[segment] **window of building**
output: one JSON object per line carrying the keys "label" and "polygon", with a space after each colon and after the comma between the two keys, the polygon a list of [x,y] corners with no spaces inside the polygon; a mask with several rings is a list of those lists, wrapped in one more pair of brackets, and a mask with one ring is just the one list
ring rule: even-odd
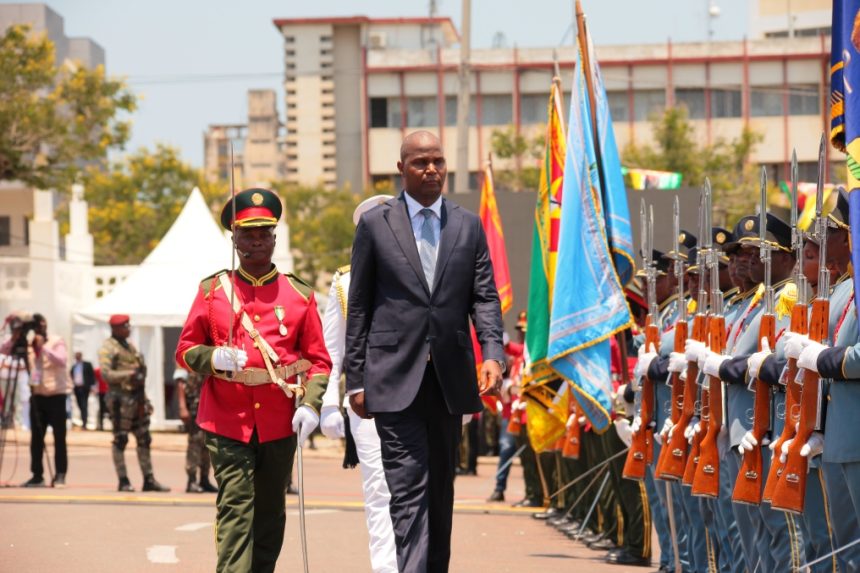
{"label": "window of building", "polygon": [[818,115],[820,112],[820,94],[817,86],[794,86],[790,88],[789,99],[789,115]]}
{"label": "window of building", "polygon": [[330,62],[321,62],[321,68],[324,69],[330,68],[332,67],[332,63]]}
{"label": "window of building", "polygon": [[0,216],[0,246],[11,246],[11,218],[8,216]]}
{"label": "window of building", "polygon": [[[447,96],[445,99],[445,126],[456,126],[457,122],[457,111],[458,105],[457,100],[457,96]],[[477,108],[476,97],[473,93],[469,100],[469,105],[468,124],[471,126],[477,126]]]}
{"label": "window of building", "polygon": [[287,64],[286,62],[286,69],[290,70],[294,70],[296,66],[294,65],[296,64],[288,62]]}
{"label": "window of building", "polygon": [[757,117],[782,116],[784,112],[783,103],[783,95],[780,90],[773,88],[753,88],[750,93],[750,116]]}
{"label": "window of building", "polygon": [[700,88],[680,88],[675,90],[675,106],[684,106],[687,110],[688,118],[693,119],[703,119],[706,117],[705,94],[704,90]]}
{"label": "window of building", "polygon": [[371,98],[369,103],[370,107],[369,111],[371,128],[401,128],[401,112],[400,99],[393,97],[391,98]]}
{"label": "window of building", "polygon": [[321,49],[320,51],[320,55],[324,56],[333,54],[331,49]]}
{"label": "window of building", "polygon": [[736,89],[711,89],[711,118],[721,118],[742,117],[742,103],[741,92]]}
{"label": "window of building", "polygon": [[647,120],[655,113],[661,113],[665,107],[665,90],[638,90],[633,93],[634,120],[639,121]]}
{"label": "window of building", "polygon": [[547,94],[522,94],[520,101],[520,116],[522,124],[539,124],[547,122],[547,116],[548,98]]}
{"label": "window of building", "polygon": [[296,56],[295,55],[295,50],[290,49],[285,51],[286,55],[288,57]]}
{"label": "window of building", "polygon": [[510,125],[513,121],[513,101],[511,95],[484,95],[482,98],[481,107],[482,111],[481,116],[481,121],[482,125]]}
{"label": "window of building", "polygon": [[631,116],[629,107],[628,94],[626,91],[610,91],[606,93],[611,116],[614,122],[625,121],[629,121]]}
{"label": "window of building", "polygon": [[293,96],[297,93],[295,89],[291,89],[286,91],[287,96]]}
{"label": "window of building", "polygon": [[291,36],[285,36],[285,43],[294,43],[295,41],[295,37]]}
{"label": "window of building", "polygon": [[407,127],[434,127],[438,126],[438,107],[436,97],[411,97],[407,99]]}
{"label": "window of building", "polygon": [[332,36],[328,35],[322,35],[324,36],[320,36],[320,42],[326,43],[330,43],[332,40]]}

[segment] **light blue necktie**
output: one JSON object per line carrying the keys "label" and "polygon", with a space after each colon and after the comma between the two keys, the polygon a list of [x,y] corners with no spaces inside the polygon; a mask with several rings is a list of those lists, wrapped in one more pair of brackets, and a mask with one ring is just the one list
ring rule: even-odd
{"label": "light blue necktie", "polygon": [[435,235],[433,231],[433,219],[434,214],[432,210],[427,207],[418,212],[423,215],[424,219],[421,229],[420,239],[418,242],[418,249],[423,271],[429,287],[432,293],[434,281],[436,261],[436,251],[437,247]]}

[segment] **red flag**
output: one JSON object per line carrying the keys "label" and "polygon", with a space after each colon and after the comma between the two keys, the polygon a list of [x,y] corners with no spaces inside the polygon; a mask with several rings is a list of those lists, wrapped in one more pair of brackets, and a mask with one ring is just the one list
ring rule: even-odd
{"label": "red flag", "polygon": [[479,213],[486,236],[490,256],[494,270],[494,277],[500,300],[502,313],[508,312],[513,304],[513,296],[508,262],[501,220],[496,201],[494,190],[491,164],[488,162],[484,170]]}

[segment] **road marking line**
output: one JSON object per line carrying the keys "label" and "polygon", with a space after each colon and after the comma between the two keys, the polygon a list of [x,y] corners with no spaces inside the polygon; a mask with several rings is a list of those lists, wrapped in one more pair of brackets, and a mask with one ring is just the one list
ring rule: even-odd
{"label": "road marking line", "polygon": [[179,559],[176,556],[176,546],[164,545],[154,545],[146,549],[147,557],[148,560],[153,563],[164,564],[174,564],[179,563]]}
{"label": "road marking line", "polygon": [[176,531],[191,532],[209,528],[213,526],[213,522],[191,522],[193,523],[188,523],[175,528]]}

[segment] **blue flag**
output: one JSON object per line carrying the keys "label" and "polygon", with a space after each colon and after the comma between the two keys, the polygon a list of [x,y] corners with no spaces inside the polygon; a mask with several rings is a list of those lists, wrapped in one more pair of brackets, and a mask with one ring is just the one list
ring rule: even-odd
{"label": "blue flag", "polygon": [[[830,138],[833,146],[847,154],[847,183],[846,188],[849,193],[849,221],[853,245],[852,254],[852,264],[855,270],[860,268],[860,241],[860,162],[860,80],[860,0],[833,0],[831,70],[831,125]],[[860,314],[860,273],[854,273],[855,295],[855,306]]]}
{"label": "blue flag", "polygon": [[[548,357],[551,367],[574,386],[574,394],[597,432],[603,432],[608,428],[610,420],[612,383],[610,365],[610,337],[630,324],[631,318],[607,238],[608,227],[604,214],[609,214],[604,206],[596,155],[586,85],[578,50],[571,101],[563,186],[563,195],[556,277],[551,313]],[[629,247],[629,221],[627,225]]]}
{"label": "blue flag", "polygon": [[609,105],[600,71],[589,36],[587,46],[594,90],[594,106],[597,123],[599,153],[603,187],[602,191],[603,211],[609,248],[613,256],[615,270],[622,285],[626,285],[632,280],[635,268],[630,217],[622,168],[617,146]]}

